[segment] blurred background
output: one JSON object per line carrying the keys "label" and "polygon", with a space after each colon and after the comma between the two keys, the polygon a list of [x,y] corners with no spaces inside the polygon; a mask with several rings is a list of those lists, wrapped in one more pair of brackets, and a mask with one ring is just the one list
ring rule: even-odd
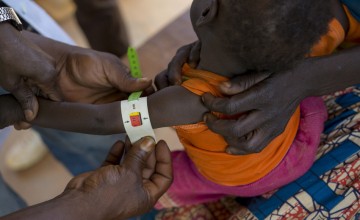
{"label": "blurred background", "polygon": [[[29,206],[46,200],[52,198],[62,192],[65,186],[72,176],[61,163],[60,163],[48,152],[46,147],[37,134],[31,129],[24,131],[16,131],[11,128],[0,132],[0,136],[10,132],[10,136],[0,145],[0,170],[3,177],[13,190],[22,197]],[[129,35],[130,45],[137,47],[141,45],[184,12],[189,9],[192,0],[118,0],[120,9]],[[86,47],[90,47],[74,16],[76,7],[72,0],[36,0],[36,2],[52,16],[79,46]],[[27,161],[29,158],[34,161],[40,161],[35,164],[18,163],[20,161]],[[15,151],[12,149],[21,149],[21,153]],[[35,156],[31,155],[35,152]]]}

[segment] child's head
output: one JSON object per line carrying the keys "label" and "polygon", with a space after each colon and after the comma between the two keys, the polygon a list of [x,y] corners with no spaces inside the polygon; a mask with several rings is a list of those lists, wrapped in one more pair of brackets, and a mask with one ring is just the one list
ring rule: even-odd
{"label": "child's head", "polygon": [[194,0],[191,9],[191,18],[194,29],[202,43],[202,49],[206,53],[215,53],[218,57],[225,56],[227,61],[235,60],[248,70],[266,70],[275,71],[290,67],[297,61],[305,57],[310,51],[312,47],[328,29],[328,24],[332,17],[328,0],[220,0]]}

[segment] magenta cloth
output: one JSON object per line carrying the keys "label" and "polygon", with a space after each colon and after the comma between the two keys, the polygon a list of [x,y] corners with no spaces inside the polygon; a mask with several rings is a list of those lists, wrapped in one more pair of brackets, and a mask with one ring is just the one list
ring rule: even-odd
{"label": "magenta cloth", "polygon": [[204,178],[197,170],[195,166],[184,151],[172,152],[173,167],[174,173],[174,181],[164,197],[165,199],[157,203],[156,208],[165,208],[173,206],[180,206],[189,205],[213,201],[227,195],[231,195],[245,197],[251,197],[260,195],[272,191],[293,181],[303,175],[311,166],[315,160],[316,154],[320,141],[320,136],[324,127],[324,123],[327,118],[327,113],[326,108],[322,99],[315,97],[311,97],[302,101],[300,105],[300,123],[298,132],[292,145],[283,160],[267,175],[254,183],[238,186],[223,186],[212,182]]}

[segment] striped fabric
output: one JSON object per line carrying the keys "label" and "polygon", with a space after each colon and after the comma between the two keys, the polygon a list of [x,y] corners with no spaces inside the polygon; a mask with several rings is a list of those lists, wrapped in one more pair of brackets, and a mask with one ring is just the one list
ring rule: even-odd
{"label": "striped fabric", "polygon": [[258,219],[345,219],[360,219],[360,109],[360,85],[338,93],[334,95],[324,97],[328,109],[329,115],[325,130],[322,136],[322,141],[319,147],[316,161],[310,170],[300,178],[274,192],[258,197],[248,199],[238,198],[225,198],[216,202],[192,206],[163,210],[157,214],[156,219],[243,219],[247,220]]}

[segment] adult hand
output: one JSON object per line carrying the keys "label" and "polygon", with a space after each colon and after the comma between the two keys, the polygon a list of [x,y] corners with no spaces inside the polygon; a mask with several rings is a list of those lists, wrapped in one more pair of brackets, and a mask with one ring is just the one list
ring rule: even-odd
{"label": "adult hand", "polygon": [[145,79],[143,78],[139,79],[131,77],[129,69],[125,65],[121,63],[120,59],[114,55],[87,49],[77,48],[77,49],[64,55],[59,61],[56,66],[58,70],[58,79],[57,84],[64,100],[70,102],[91,103],[93,104],[108,103],[124,99],[126,99],[131,92],[144,90],[151,87],[151,80]]}
{"label": "adult hand", "polygon": [[25,32],[26,37],[36,44],[56,61],[57,78],[54,81],[64,101],[73,102],[78,102],[91,104],[106,103],[116,101],[127,97],[131,92],[143,90],[151,87],[151,80],[146,78],[138,79],[131,77],[129,70],[120,60],[119,58],[114,55],[93,50],[64,44],[29,32]]}
{"label": "adult hand", "polygon": [[59,100],[60,98],[56,90],[54,78],[56,78],[55,61],[37,46],[27,39],[9,23],[0,23],[0,46],[1,50],[0,57],[0,65],[1,69],[0,78],[0,86],[14,95],[21,105],[27,120],[32,121],[36,116],[38,109],[38,102],[28,83],[32,84],[41,89],[45,95],[53,100]]}
{"label": "adult hand", "polygon": [[[149,137],[145,137],[135,143],[132,147],[129,143],[125,144],[121,142],[117,142],[112,148],[106,160],[101,168],[92,172],[85,173],[72,179],[64,191],[77,191],[82,193],[84,197],[82,203],[92,215],[90,219],[98,219],[95,217],[100,217],[99,219],[121,219],[142,214],[150,210],[163,193],[168,189],[172,182],[172,171],[170,151],[165,142],[160,140],[155,146],[155,141]],[[125,156],[125,147],[129,149]],[[151,155],[153,160],[148,160]]]}
{"label": "adult hand", "polygon": [[[110,151],[102,167],[94,171],[82,174],[73,178],[69,183],[63,193],[53,199],[34,206],[32,206],[1,218],[5,220],[34,219],[38,220],[57,219],[65,219],[69,220],[84,219],[102,220],[103,219],[124,219],[142,214],[151,209],[159,198],[169,187],[172,181],[172,169],[170,151],[165,142],[161,141],[156,144],[154,140],[148,136],[136,142],[133,146],[121,142],[117,142]],[[125,148],[130,149],[126,155],[123,153]]]}
{"label": "adult hand", "polygon": [[201,42],[197,41],[195,42],[184,46],[179,49],[176,54],[172,60],[169,64],[167,69],[158,74],[155,79],[155,83],[156,87],[160,90],[167,87],[171,85],[180,85],[182,82],[182,66],[187,62],[192,68],[196,68],[199,62],[200,58]]}
{"label": "adult hand", "polygon": [[306,97],[306,77],[298,78],[307,69],[300,65],[297,69],[272,74],[264,72],[258,73],[251,73],[239,76],[233,79],[229,82],[224,83],[219,87],[223,94],[232,97],[221,98],[217,98],[209,94],[203,95],[203,100],[205,104],[211,111],[223,113],[227,115],[235,115],[240,113],[244,113],[241,117],[236,120],[222,120],[217,118],[211,114],[206,114],[205,119],[207,124],[211,130],[224,136],[228,144],[227,152],[233,154],[244,154],[257,153],[263,150],[268,144],[272,140],[277,136],[282,133],[287,123],[301,101]]}
{"label": "adult hand", "polygon": [[[151,80],[146,78],[138,79],[132,78],[128,69],[115,55],[78,47],[68,45],[28,32],[24,31],[24,38],[36,45],[50,57],[54,60],[53,68],[55,71],[55,75],[48,78],[46,82],[49,87],[56,89],[56,97],[60,97],[63,101],[93,104],[107,103],[127,98],[130,93],[136,91],[145,90],[149,93],[152,89]],[[52,93],[47,92],[37,84],[32,82],[26,82],[29,87],[38,92],[34,92],[43,97],[58,101]],[[31,125],[25,122],[16,123],[14,128],[21,129],[27,129]],[[33,96],[33,92],[28,94]],[[28,51],[28,48],[23,49]]]}

